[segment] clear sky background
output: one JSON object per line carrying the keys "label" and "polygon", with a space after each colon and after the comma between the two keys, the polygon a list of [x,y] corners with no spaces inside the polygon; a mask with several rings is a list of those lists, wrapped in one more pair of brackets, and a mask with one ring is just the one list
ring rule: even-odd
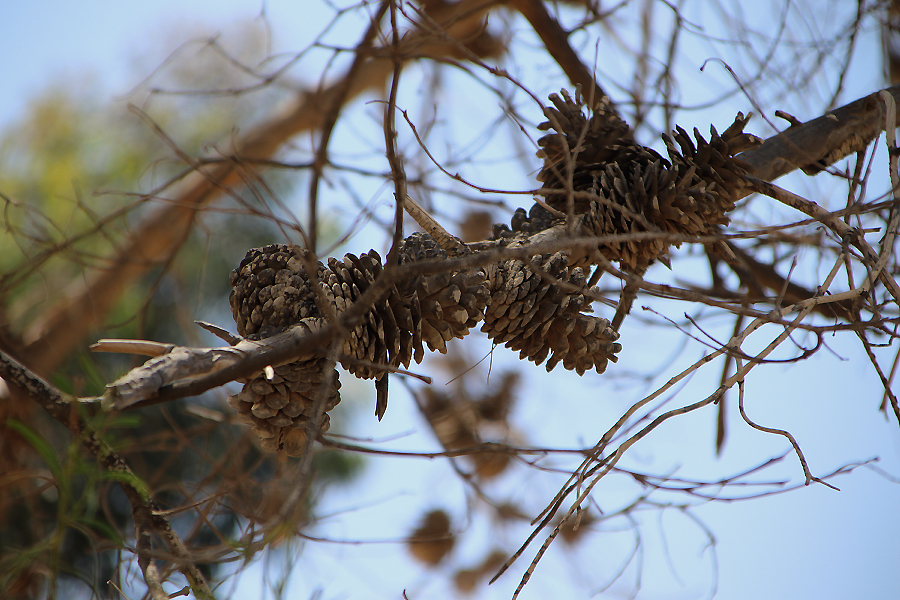
{"label": "clear sky background", "polygon": [[[716,538],[716,566],[702,530],[684,513],[671,509],[642,523],[647,548],[639,598],[707,598],[717,573],[718,598],[733,600],[768,598],[806,598],[827,599],[900,597],[900,485],[871,469],[863,468],[833,480],[840,493],[818,486],[747,502],[711,503],[692,509]],[[148,50],[160,62],[176,44],[166,33],[196,26],[207,33],[259,15],[262,6],[255,0],[123,2],[1,1],[0,10],[0,126],[12,125],[39,91],[61,81],[84,86],[109,99],[120,97],[148,75]],[[759,422],[791,431],[799,441],[815,474],[827,474],[848,462],[880,458],[878,467],[895,478],[900,476],[900,427],[877,410],[881,397],[878,381],[857,343],[834,340],[838,356],[825,351],[800,364],[768,367],[767,375],[747,381],[748,409]],[[465,495],[447,463],[405,459],[370,460],[362,484],[330,493],[319,509],[335,513],[318,526],[314,534],[333,539],[376,542],[401,538],[426,506],[456,506],[458,518],[477,527],[486,517],[465,512]],[[293,598],[307,598],[320,588],[324,598],[399,598],[406,588],[411,599],[454,597],[445,580],[410,563],[400,543],[331,544],[309,543],[294,560],[290,584]],[[525,424],[541,423],[540,430],[527,430],[528,443],[550,446],[592,444],[621,411],[641,396],[640,391],[605,385],[601,377],[528,368],[524,395],[512,420]],[[753,431],[733,419],[726,452],[720,459],[712,455],[714,413],[708,411],[676,421],[656,432],[651,443],[634,451],[627,466],[697,478],[717,477],[741,471],[789,450],[784,439]],[[616,569],[632,539],[627,532],[594,535],[578,552],[553,547],[521,598],[588,598]],[[393,440],[382,445],[388,449],[433,450],[437,448],[401,385],[394,385],[387,417],[378,425],[367,407],[344,428],[358,436]],[[275,51],[302,50],[316,32],[309,1],[272,1],[265,8],[274,31]],[[645,331],[634,318],[623,330],[623,364],[648,356],[660,363],[699,359],[699,354],[679,358],[677,344],[653,331]],[[877,37],[864,40],[860,68],[850,79],[844,101],[867,94],[881,87]],[[282,565],[274,555],[269,564],[258,563],[241,578],[234,597],[264,597],[258,582],[263,569],[277,575]],[[509,598],[533,552],[529,552],[485,597]],[[547,484],[543,497],[548,501],[557,488],[521,467],[508,477],[533,491]],[[803,480],[795,457],[790,454],[763,479],[783,477],[795,484]],[[476,562],[480,546],[496,541],[481,537],[455,550],[461,565]],[[634,571],[607,591],[608,597],[628,597],[634,590]],[[707,394],[718,383],[698,376],[683,393]],[[529,530],[515,526],[499,535],[510,545],[523,540]],[[598,492],[613,510],[620,494],[615,481]],[[369,388],[345,379],[343,392],[346,399],[356,390],[371,402]],[[484,337],[469,342],[473,356],[491,351]],[[511,352],[496,350],[494,368],[515,362]],[[731,121],[711,111],[694,117],[698,123]],[[722,114],[749,108],[732,98]],[[651,303],[675,317],[686,309]],[[355,31],[346,42],[355,43]]]}

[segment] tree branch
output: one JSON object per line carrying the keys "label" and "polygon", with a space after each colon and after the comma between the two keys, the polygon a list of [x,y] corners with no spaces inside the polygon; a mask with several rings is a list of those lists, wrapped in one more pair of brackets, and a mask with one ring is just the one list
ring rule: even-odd
{"label": "tree branch", "polygon": [[[738,158],[751,165],[758,179],[772,181],[799,168],[810,175],[818,173],[839,160],[868,146],[885,127],[883,104],[879,98],[879,91],[833,110],[824,115],[800,125],[796,125],[765,140],[762,145],[739,154]],[[896,101],[900,101],[900,84],[886,89]]]}
{"label": "tree branch", "polygon": [[78,403],[46,382],[34,373],[4,353],[0,350],[0,375],[8,384],[17,388],[40,405],[54,418],[72,431],[81,441],[120,486],[131,504],[135,522],[138,559],[146,581],[154,597],[158,597],[161,590],[158,574],[150,553],[152,544],[150,526],[165,541],[169,551],[175,559],[176,566],[188,580],[196,597],[205,600],[213,600],[214,596],[198,567],[194,563],[182,542],[160,510],[142,481],[129,466],[78,414]]}

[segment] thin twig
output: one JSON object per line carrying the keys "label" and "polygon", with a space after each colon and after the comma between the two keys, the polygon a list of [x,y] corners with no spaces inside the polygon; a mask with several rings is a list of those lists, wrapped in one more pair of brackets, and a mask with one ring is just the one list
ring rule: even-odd
{"label": "thin twig", "polygon": [[382,0],[375,12],[361,40],[356,47],[354,59],[345,76],[341,79],[324,111],[319,139],[312,167],[308,195],[309,229],[308,250],[315,252],[317,245],[317,212],[318,190],[323,171],[328,162],[328,146],[339,115],[351,90],[357,76],[362,70],[365,63],[369,60],[371,47],[381,27],[381,21],[389,6],[391,0]]}

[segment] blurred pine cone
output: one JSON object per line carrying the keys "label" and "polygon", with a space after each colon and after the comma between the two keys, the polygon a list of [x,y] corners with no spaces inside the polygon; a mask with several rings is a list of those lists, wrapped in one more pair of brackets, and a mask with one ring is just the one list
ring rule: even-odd
{"label": "blurred pine cone", "polygon": [[433,510],[424,515],[420,523],[410,535],[407,542],[410,553],[417,559],[426,564],[432,566],[437,565],[452,549],[455,543],[455,538],[450,529],[450,518],[444,510]]}
{"label": "blurred pine cone", "polygon": [[458,570],[454,575],[454,583],[457,590],[464,594],[471,594],[480,581],[497,572],[506,562],[508,557],[508,553],[499,549],[494,549],[474,568]]}

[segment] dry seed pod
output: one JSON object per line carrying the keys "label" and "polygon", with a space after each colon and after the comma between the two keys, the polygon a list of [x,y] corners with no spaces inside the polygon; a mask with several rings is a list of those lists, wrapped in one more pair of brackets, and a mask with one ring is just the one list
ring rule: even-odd
{"label": "dry seed pod", "polygon": [[485,314],[485,322],[482,329],[492,339],[520,352],[520,356],[539,364],[547,360],[546,369],[550,371],[561,362],[566,369],[578,371],[579,375],[591,369],[603,374],[609,361],[617,361],[616,353],[621,350],[617,334],[610,326],[608,320],[582,314],[582,310],[589,309],[590,302],[583,293],[564,291],[561,286],[545,280],[538,272],[542,271],[550,278],[585,290],[585,277],[580,267],[569,269],[567,254],[560,252],[546,258],[536,255],[528,265],[520,261],[510,261],[489,267],[488,273],[491,295]]}
{"label": "dry seed pod", "polygon": [[486,239],[489,235],[493,223],[491,215],[489,212],[481,210],[475,210],[466,212],[460,226],[460,236],[464,242],[476,242]]}
{"label": "dry seed pod", "polygon": [[422,408],[423,414],[443,447],[449,450],[453,450],[472,447],[481,442],[478,432],[478,416],[470,402],[453,399],[449,396],[436,391],[431,388],[425,388],[424,393],[425,402]]}
{"label": "dry seed pod", "polygon": [[457,590],[464,594],[471,594],[474,590],[481,578],[481,576],[477,569],[460,569],[454,575],[454,584]]}
{"label": "dry seed pod", "polygon": [[[437,392],[427,387],[424,391],[425,402],[422,408],[423,414],[443,447],[448,450],[456,450],[474,447],[482,442],[480,427],[484,422],[480,410],[480,403],[453,397]],[[475,453],[465,457],[472,463],[477,475],[483,479],[495,477],[505,471],[512,458],[510,454],[501,452],[488,451]]]}
{"label": "dry seed pod", "polygon": [[577,86],[574,100],[566,90],[561,90],[561,96],[553,93],[548,97],[554,106],[545,108],[544,113],[548,120],[539,125],[538,129],[543,131],[552,130],[556,131],[540,138],[538,156],[544,159],[544,164],[537,177],[538,181],[547,182],[566,177],[566,160],[574,156],[577,164],[605,163],[609,161],[612,154],[612,147],[629,137],[629,127],[611,106],[608,97],[596,99],[589,118],[582,112],[587,100],[582,95],[581,87]]}
{"label": "dry seed pod", "polygon": [[[734,123],[720,135],[713,127],[708,142],[695,128],[693,141],[683,129],[677,128],[672,137],[663,136],[669,155],[667,159],[627,137],[627,127],[603,102],[586,118],[584,100],[578,92],[574,100],[563,90],[563,97],[550,96],[556,108],[546,111],[552,118],[539,128],[555,130],[541,138],[539,156],[544,157],[544,165],[537,178],[548,188],[560,190],[546,196],[547,205],[567,213],[571,200],[575,214],[583,214],[586,232],[598,236],[653,232],[672,233],[690,238],[714,233],[716,226],[728,224],[727,213],[733,209],[749,166],[733,156],[762,142],[758,137],[742,132],[749,118],[739,112]],[[608,260],[617,261],[632,272],[642,272],[653,261],[666,255],[670,242],[659,238],[636,241],[604,241],[599,249]],[[570,175],[577,198],[566,192]]]}
{"label": "dry seed pod", "polygon": [[307,256],[304,250],[296,246],[276,244],[249,250],[239,266],[230,275],[231,294],[229,300],[238,332],[244,336],[258,335],[263,338],[272,335],[308,317],[320,317],[315,301],[315,297],[310,287],[305,264]]}
{"label": "dry seed pod", "polygon": [[415,558],[429,566],[436,566],[453,549],[455,538],[450,530],[450,518],[444,510],[432,510],[424,516],[417,527],[410,535],[407,541],[407,545],[410,552]]}
{"label": "dry seed pod", "polygon": [[[383,417],[387,402],[387,368],[403,366],[423,360],[425,348],[446,352],[446,342],[455,337],[462,337],[481,320],[488,293],[484,271],[473,270],[411,277],[399,287],[392,286],[345,338],[341,348],[343,366],[357,377],[375,379],[377,393],[376,416]],[[230,277],[232,288],[230,303],[239,334],[246,336],[266,337],[300,323],[312,330],[324,326],[326,313],[342,314],[378,279],[382,271],[382,259],[374,250],[359,256],[348,254],[341,260],[329,259],[328,266],[312,261],[305,249],[290,245],[271,245],[251,250]],[[235,404],[241,407],[254,407],[255,412],[244,410],[241,414],[254,416],[253,426],[266,449],[300,448],[304,433],[295,415],[285,415],[283,410],[269,407],[280,402],[255,390],[267,390],[265,379],[260,375],[244,388]],[[406,239],[400,249],[401,265],[418,260],[446,258],[446,253],[426,234],[416,234]],[[309,384],[318,389],[328,381],[334,388],[323,391],[327,411],[339,401],[336,378],[319,373]],[[322,370],[318,362],[299,363],[301,369]],[[286,427],[293,431],[286,439],[281,430]],[[317,304],[323,301],[331,306],[327,311]],[[308,275],[309,268],[315,268],[314,278]]]}

